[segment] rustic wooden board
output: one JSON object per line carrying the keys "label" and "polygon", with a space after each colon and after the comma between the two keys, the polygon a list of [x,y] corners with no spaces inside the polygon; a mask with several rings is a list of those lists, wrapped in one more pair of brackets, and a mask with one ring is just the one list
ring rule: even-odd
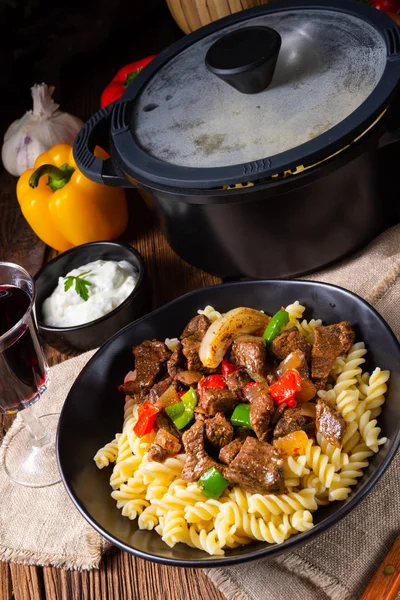
{"label": "rustic wooden board", "polygon": [[203,572],[190,569],[181,569],[156,565],[133,557],[125,553],[115,550],[111,550],[102,561],[100,569],[82,573],[63,571],[48,567],[43,569],[44,585],[46,598],[55,598],[59,600],[86,600],[101,599],[124,600],[129,598],[141,600],[165,600],[192,599],[223,600],[224,596],[213,586]]}
{"label": "rustic wooden board", "polygon": [[[121,65],[152,53],[157,53],[182,35],[173,21],[164,0],[148,0],[132,10],[132,4],[126,0],[119,2],[115,18],[107,0],[98,0],[99,23],[93,28],[93,35],[84,25],[86,16],[73,34],[73,45],[64,40],[71,30],[68,26],[53,29],[52,41],[35,36],[38,59],[27,68],[14,83],[12,102],[0,116],[0,133],[4,132],[11,119],[19,117],[29,108],[29,88],[35,80],[57,84],[56,97],[63,109],[86,119],[98,109],[100,91]],[[223,595],[218,592],[202,571],[171,568],[143,561],[113,548],[105,556],[98,570],[83,572],[0,563],[0,600],[126,600],[130,598],[144,600],[171,600],[192,599],[223,600]],[[128,227],[121,240],[135,246],[144,257],[152,287],[152,301],[149,311],[190,290],[221,282],[218,278],[209,275],[192,267],[179,258],[170,248],[160,232],[151,212],[137,192],[128,191],[130,217]],[[15,194],[16,178],[5,172],[0,163],[0,261],[11,261],[22,265],[33,275],[56,254],[38,239],[22,216]],[[0,416],[0,442],[13,421],[13,416]],[[66,358],[47,346],[45,350],[49,364],[54,364]],[[47,24],[36,20],[32,27],[47,30]],[[23,39],[24,23],[18,23],[21,27],[18,41]],[[20,56],[28,56],[26,49],[21,49]],[[117,11],[125,10],[125,19]],[[45,17],[51,22],[52,17],[50,13]]]}
{"label": "rustic wooden board", "polygon": [[43,596],[42,579],[42,570],[34,566],[27,566],[16,564],[10,564],[10,568],[12,580],[13,595],[16,600],[22,599],[37,600],[42,600]]}
{"label": "rustic wooden board", "polygon": [[10,568],[8,564],[0,562],[0,596],[1,600],[9,600],[12,596],[12,582]]}
{"label": "rustic wooden board", "polygon": [[[67,571],[49,567],[44,568],[0,563],[0,600],[7,600],[54,600],[124,600],[128,598],[147,600],[161,599],[176,600],[181,598],[223,600],[224,596],[217,590],[202,571],[167,567],[147,562],[116,550],[111,550],[105,557],[99,569],[88,572]],[[219,283],[221,280],[189,265],[173,252],[160,232],[150,211],[138,193],[132,190],[129,194],[130,210],[129,226],[121,239],[136,247],[142,254],[146,263],[152,287],[152,308],[159,306],[190,290]],[[36,273],[44,262],[57,254],[42,244],[32,232],[21,215],[14,193],[15,179],[4,173],[0,177],[0,209],[2,216],[0,231],[0,260],[13,261],[22,265],[32,274]],[[13,416],[0,416],[0,441],[11,424]],[[47,346],[46,353],[50,365],[60,362],[64,357]]]}

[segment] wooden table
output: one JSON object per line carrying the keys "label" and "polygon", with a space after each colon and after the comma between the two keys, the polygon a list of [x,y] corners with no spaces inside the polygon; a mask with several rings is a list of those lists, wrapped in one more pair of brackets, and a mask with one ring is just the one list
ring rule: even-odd
{"label": "wooden table", "polygon": [[[60,102],[61,108],[86,120],[97,110],[101,91],[119,66],[148,55],[157,53],[181,36],[166,8],[165,0],[120,0],[111,3],[107,0],[96,0],[96,22],[84,3],[73,0],[66,5],[62,0],[55,0],[49,5],[43,0],[44,11],[26,23],[15,18],[16,34],[12,34],[14,48],[4,35],[0,43],[2,50],[2,78],[0,82],[4,100],[0,117],[0,140],[8,125],[30,108],[29,87],[35,82],[45,81],[56,86],[56,101]],[[0,600],[126,600],[131,599],[150,600],[224,600],[223,596],[201,570],[166,567],[143,561],[113,548],[104,556],[99,569],[88,572],[67,571],[49,567],[30,567],[0,562]],[[208,285],[220,283],[219,279],[194,268],[183,261],[170,249],[158,229],[149,211],[137,193],[131,190],[128,195],[130,211],[129,225],[122,239],[136,247],[145,259],[153,289],[153,309],[188,291]],[[15,195],[16,179],[4,172],[0,163],[0,261],[16,262],[24,267],[33,275],[54,255],[33,233],[22,216]],[[49,348],[45,348],[49,363],[53,364],[66,358]],[[0,441],[12,422],[12,418],[0,416]],[[397,202],[397,190],[392,202]]]}
{"label": "wooden table", "polygon": [[[44,81],[57,86],[56,99],[63,109],[85,120],[98,109],[100,92],[119,66],[149,54],[157,53],[182,35],[175,25],[166,8],[164,0],[150,0],[134,3],[123,0],[113,4],[106,0],[98,0],[96,27],[89,29],[90,15],[84,13],[81,20],[72,27],[66,19],[59,29],[53,27],[47,41],[42,34],[50,29],[44,18],[51,22],[51,13],[26,27],[30,45],[41,44],[34,62],[29,62],[32,51],[30,46],[21,65],[4,65],[10,86],[7,90],[9,101],[0,115],[0,138],[10,122],[19,117],[29,108],[29,88],[34,82]],[[30,567],[0,562],[0,600],[123,600],[140,598],[140,600],[171,600],[192,599],[223,600],[223,596],[200,570],[166,567],[143,561],[113,548],[103,558],[100,569],[87,572],[67,571],[49,567]],[[171,250],[162,236],[145,204],[135,190],[128,193],[130,212],[129,225],[122,239],[137,248],[143,255],[152,285],[153,309],[188,291],[220,282],[220,280],[192,267],[183,261]],[[23,265],[33,276],[54,254],[33,233],[21,214],[15,195],[16,178],[5,173],[0,164],[0,261],[10,261]],[[0,441],[11,424],[12,417],[0,417]],[[60,361],[65,357],[47,347],[46,352],[50,365]],[[57,11],[66,9],[59,1]],[[79,2],[74,1],[75,10],[79,10]],[[126,11],[121,20],[121,13],[125,5]],[[70,40],[64,40],[70,30]],[[134,31],[134,37],[125,34]],[[25,24],[17,23],[20,29]]]}
{"label": "wooden table", "polygon": [[[222,600],[224,596],[217,590],[201,570],[187,569],[162,566],[147,562],[114,548],[105,555],[98,570],[83,573],[62,570],[51,567],[42,568],[0,563],[0,600],[87,600],[118,600],[122,599],[159,600],[164,598],[170,600],[192,599]],[[186,292],[204,286],[219,283],[218,279],[192,267],[183,261],[171,250],[158,229],[147,207],[135,190],[129,193],[130,221],[123,239],[129,242],[141,252],[147,265],[153,290],[153,309]],[[35,236],[21,215],[15,196],[15,179],[4,172],[0,177],[0,261],[10,261],[23,265],[33,276],[52,253]],[[11,424],[12,417],[0,417],[0,440]],[[63,356],[46,347],[46,354],[51,364],[63,360]]]}

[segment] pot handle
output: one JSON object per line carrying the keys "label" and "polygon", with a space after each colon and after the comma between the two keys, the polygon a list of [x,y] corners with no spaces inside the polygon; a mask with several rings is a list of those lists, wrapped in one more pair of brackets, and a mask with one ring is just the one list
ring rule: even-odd
{"label": "pot handle", "polygon": [[101,109],[90,118],[79,132],[74,142],[73,151],[74,158],[79,169],[85,176],[96,183],[103,184],[110,186],[127,188],[136,187],[125,176],[115,163],[111,157],[105,160],[97,157],[93,154],[95,146],[107,147],[110,130],[111,116],[114,108],[118,101],[116,101]]}

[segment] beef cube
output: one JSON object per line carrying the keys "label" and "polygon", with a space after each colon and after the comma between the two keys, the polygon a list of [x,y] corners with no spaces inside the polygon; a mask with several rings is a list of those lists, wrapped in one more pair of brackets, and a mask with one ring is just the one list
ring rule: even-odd
{"label": "beef cube", "polygon": [[182,434],[175,426],[171,419],[163,412],[160,412],[156,415],[154,427],[157,433],[161,429],[165,430],[175,437],[179,442],[182,438]]}
{"label": "beef cube", "polygon": [[203,338],[211,323],[210,321],[205,315],[201,314],[193,318],[186,326],[184,330],[181,335],[181,339],[194,335],[200,340]]}
{"label": "beef cube", "polygon": [[287,405],[285,404],[279,404],[281,405],[277,405],[275,408],[274,414],[271,420],[272,425],[273,424],[276,424],[281,418],[283,415],[283,414],[287,408]]}
{"label": "beef cube", "polygon": [[153,385],[149,392],[148,399],[151,403],[156,403],[160,396],[169,388],[173,381],[171,377],[166,377],[157,383]]}
{"label": "beef cube", "polygon": [[337,447],[340,448],[342,444],[342,440],[346,430],[346,423],[341,413],[332,405],[318,398],[316,409],[316,431],[322,434],[325,439]]}
{"label": "beef cube", "polygon": [[353,344],[355,336],[354,332],[349,322],[344,321],[339,323],[328,326],[320,326],[315,328],[314,333],[314,344],[312,350],[312,378],[319,379],[326,379],[330,372],[337,357],[348,352]]}
{"label": "beef cube", "polygon": [[219,412],[212,418],[205,420],[205,434],[208,441],[214,448],[219,449],[228,444],[233,440],[234,429],[230,422],[227,420],[223,414]]}
{"label": "beef cube", "polygon": [[266,387],[261,384],[256,384],[251,386],[250,386],[244,390],[244,397],[251,403],[250,410],[250,423],[259,440],[264,442],[266,439],[269,425],[272,417],[275,411],[275,404],[268,392]]}
{"label": "beef cube", "polygon": [[150,461],[154,461],[162,463],[163,462],[170,456],[168,450],[153,442],[153,443],[150,447],[148,453],[148,460]]}
{"label": "beef cube", "polygon": [[187,369],[197,371],[202,369],[203,365],[199,357],[199,352],[201,341],[195,335],[184,338],[182,341],[182,350],[183,354],[187,361]]}
{"label": "beef cube", "polygon": [[284,411],[282,416],[277,423],[274,430],[274,436],[275,438],[284,436],[294,431],[301,430],[306,431],[314,428],[314,421],[311,417],[307,417],[301,414],[301,408],[294,407],[296,408],[287,408]]}
{"label": "beef cube", "polygon": [[280,452],[275,449],[272,445],[266,442],[262,442],[254,438],[248,437],[243,444],[239,452],[236,456],[230,463],[224,473],[224,477],[231,483],[235,485],[237,484],[252,493],[269,493],[281,490],[284,484],[283,473],[283,466],[284,462]]}
{"label": "beef cube", "polygon": [[324,378],[320,379],[318,378],[314,378],[313,381],[315,388],[317,392],[325,389],[328,381],[328,378]]}
{"label": "beef cube", "polygon": [[205,422],[206,418],[204,414],[205,413],[199,412],[196,409],[195,412],[194,417],[196,421]]}
{"label": "beef cube", "polygon": [[310,361],[312,346],[300,333],[296,327],[294,327],[284,331],[273,340],[270,348],[272,353],[275,358],[281,361],[285,359],[289,354],[297,350],[299,350],[304,353],[307,361]]}
{"label": "beef cube", "polygon": [[221,448],[219,455],[219,460],[225,464],[229,465],[239,452],[246,438],[242,439],[238,438]]}
{"label": "beef cube", "polygon": [[183,434],[182,439],[186,454],[184,467],[181,475],[183,479],[190,481],[195,481],[199,479],[203,473],[204,473],[213,466],[218,468],[218,463],[207,454],[204,444],[205,444],[204,435],[205,426],[203,422],[197,421]]}
{"label": "beef cube", "polygon": [[178,372],[176,376],[176,380],[187,386],[191,386],[198,383],[198,381],[204,377],[204,374],[199,371],[193,371],[183,370]]}
{"label": "beef cube", "polygon": [[230,390],[236,394],[241,398],[243,398],[242,389],[243,387],[252,381],[246,370],[241,368],[225,376],[225,381],[228,388]]}
{"label": "beef cube", "polygon": [[151,341],[146,340],[134,348],[133,352],[135,359],[135,367],[137,374],[137,381],[141,387],[151,387],[160,373],[164,364],[170,358],[171,353],[164,343],[156,340]]}
{"label": "beef cube", "polygon": [[157,432],[153,443],[149,450],[148,456],[149,460],[153,460],[159,462],[163,462],[166,458],[174,456],[180,452],[181,448],[181,443],[177,437],[164,428],[160,428]]}
{"label": "beef cube", "polygon": [[170,358],[167,363],[167,367],[168,373],[171,377],[175,377],[179,371],[186,368],[185,363],[186,363],[185,358],[182,351],[182,344],[179,342],[172,353]]}
{"label": "beef cube", "polygon": [[181,336],[182,344],[182,352],[187,361],[187,369],[193,371],[204,370],[198,353],[200,348],[201,341],[210,325],[209,319],[204,315],[198,315],[191,320],[185,328]]}
{"label": "beef cube", "polygon": [[147,395],[147,390],[144,388],[142,388],[137,380],[137,374],[135,370],[133,376],[118,387],[118,390],[123,392],[127,395],[133,398],[134,404],[141,404],[145,399]]}
{"label": "beef cube", "polygon": [[244,426],[234,427],[234,437],[235,439],[239,439],[243,441],[248,437],[255,437],[255,433],[250,429]]}
{"label": "beef cube", "polygon": [[215,416],[217,412],[227,413],[231,413],[240,400],[238,398],[234,393],[227,389],[215,388],[204,388],[201,393],[199,401],[199,405],[204,411],[207,416]]}
{"label": "beef cube", "polygon": [[235,340],[232,346],[232,351],[234,355],[236,363],[246,369],[253,379],[258,380],[264,380],[268,371],[266,360],[266,345],[265,340],[261,337],[249,335],[242,335]]}

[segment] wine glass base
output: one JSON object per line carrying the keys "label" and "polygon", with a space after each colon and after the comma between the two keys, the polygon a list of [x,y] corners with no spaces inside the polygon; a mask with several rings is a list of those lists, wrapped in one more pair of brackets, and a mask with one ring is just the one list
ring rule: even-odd
{"label": "wine glass base", "polygon": [[25,426],[19,430],[8,442],[3,455],[3,462],[5,470],[10,478],[16,483],[30,487],[47,487],[55,484],[61,481],[57,463],[55,445],[56,434],[59,418],[59,414],[52,413],[41,416],[39,419],[47,429],[47,435],[32,446],[32,437]]}

